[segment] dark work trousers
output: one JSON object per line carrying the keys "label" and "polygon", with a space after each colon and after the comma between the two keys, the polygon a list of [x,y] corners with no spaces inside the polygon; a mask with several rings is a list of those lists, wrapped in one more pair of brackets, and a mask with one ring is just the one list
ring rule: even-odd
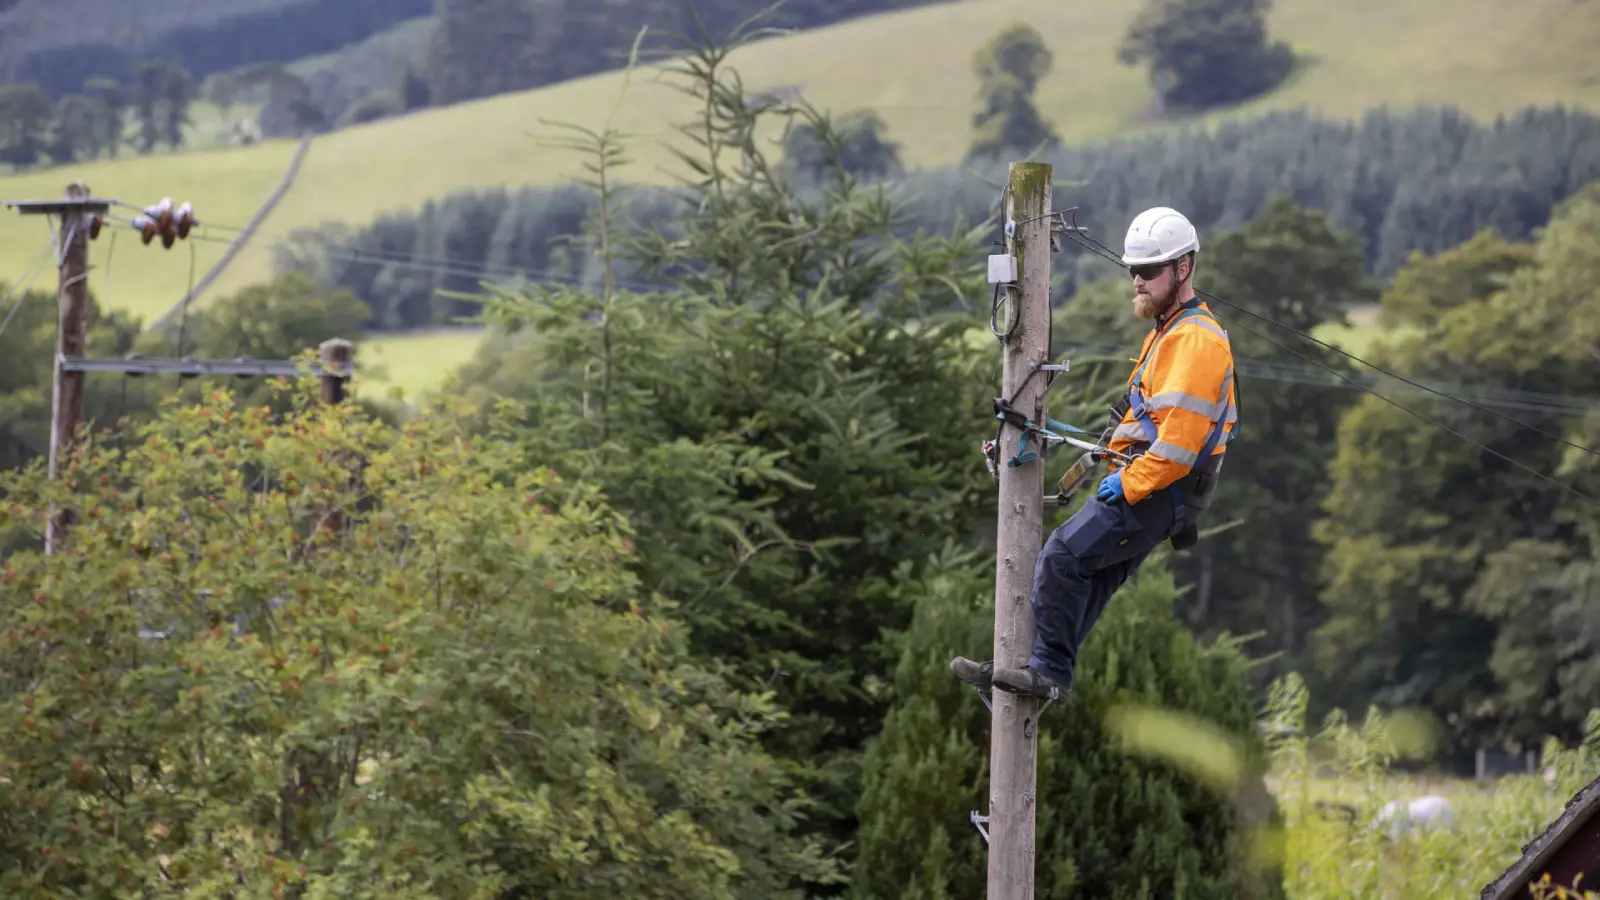
{"label": "dark work trousers", "polygon": [[1175,505],[1170,490],[1160,489],[1133,505],[1120,500],[1108,504],[1092,497],[1077,513],[1053,531],[1037,558],[1030,602],[1038,634],[1027,666],[1063,685],[1072,685],[1078,651],[1116,591],[1135,572],[1152,551],[1175,531]]}

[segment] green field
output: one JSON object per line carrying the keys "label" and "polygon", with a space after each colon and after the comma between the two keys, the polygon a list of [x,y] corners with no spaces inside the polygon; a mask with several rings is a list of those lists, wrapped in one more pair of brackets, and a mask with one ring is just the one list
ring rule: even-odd
{"label": "green field", "polygon": [[[838,111],[868,106],[881,112],[910,165],[948,164],[960,155],[968,139],[976,86],[969,59],[982,43],[1010,21],[1025,20],[1037,26],[1056,55],[1056,71],[1040,87],[1039,106],[1070,142],[1149,129],[1154,97],[1142,71],[1117,65],[1113,49],[1137,4],[1103,0],[970,0],[869,18],[752,45],[734,58],[752,91],[798,85],[815,104]],[[1270,26],[1309,60],[1292,81],[1270,96],[1225,113],[1234,116],[1305,105],[1333,115],[1355,116],[1371,106],[1449,102],[1484,117],[1532,103],[1561,102],[1600,110],[1600,58],[1587,49],[1600,38],[1600,16],[1574,15],[1574,0],[1348,0],[1279,0]],[[540,118],[599,124],[617,96],[621,75],[610,73],[545,88],[407,116],[322,136],[315,142],[295,188],[211,293],[237,288],[269,274],[271,243],[294,228],[328,220],[363,222],[386,210],[402,210],[463,187],[559,183],[578,167],[573,154],[539,146]],[[97,193],[143,204],[168,196],[193,201],[202,220],[220,226],[242,226],[278,182],[295,148],[291,140],[253,146],[84,165],[0,179],[0,197],[55,197],[69,178],[83,178]],[[119,242],[109,271],[104,271],[111,242],[103,235],[94,250],[95,286],[114,305],[152,319],[181,296],[189,276],[189,247],[141,247],[129,232]],[[617,125],[642,134],[633,178],[660,182],[669,159],[655,143],[692,110],[691,102],[643,72],[637,77]],[[0,216],[0,273],[17,278],[46,244],[42,222]],[[195,242],[195,263],[202,274],[224,251],[222,242]]]}
{"label": "green field", "polygon": [[388,399],[394,389],[399,389],[401,402],[412,404],[422,400],[452,371],[472,358],[483,337],[483,331],[473,328],[441,328],[400,335],[375,335],[359,342],[356,363],[361,372],[359,392],[370,399]]}

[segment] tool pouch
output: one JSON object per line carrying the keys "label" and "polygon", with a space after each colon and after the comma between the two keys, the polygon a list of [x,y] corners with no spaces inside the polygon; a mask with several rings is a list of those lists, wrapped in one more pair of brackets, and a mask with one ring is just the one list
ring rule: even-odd
{"label": "tool pouch", "polygon": [[1190,522],[1173,534],[1170,538],[1170,542],[1173,548],[1178,551],[1187,550],[1198,543],[1198,523]]}

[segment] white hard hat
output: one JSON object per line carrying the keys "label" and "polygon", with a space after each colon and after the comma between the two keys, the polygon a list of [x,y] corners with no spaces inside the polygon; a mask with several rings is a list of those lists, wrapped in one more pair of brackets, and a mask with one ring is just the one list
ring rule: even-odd
{"label": "white hard hat", "polygon": [[1187,218],[1175,210],[1167,207],[1155,207],[1144,211],[1134,218],[1126,234],[1123,264],[1132,266],[1167,262],[1199,249],[1197,232]]}

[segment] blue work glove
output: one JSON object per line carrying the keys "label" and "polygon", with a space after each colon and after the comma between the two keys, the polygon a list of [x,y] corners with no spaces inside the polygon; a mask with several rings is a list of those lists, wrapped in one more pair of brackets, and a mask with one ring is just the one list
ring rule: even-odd
{"label": "blue work glove", "polygon": [[1098,486],[1097,496],[1100,501],[1108,503],[1125,500],[1122,485],[1122,476],[1120,472],[1115,472],[1104,478]]}

